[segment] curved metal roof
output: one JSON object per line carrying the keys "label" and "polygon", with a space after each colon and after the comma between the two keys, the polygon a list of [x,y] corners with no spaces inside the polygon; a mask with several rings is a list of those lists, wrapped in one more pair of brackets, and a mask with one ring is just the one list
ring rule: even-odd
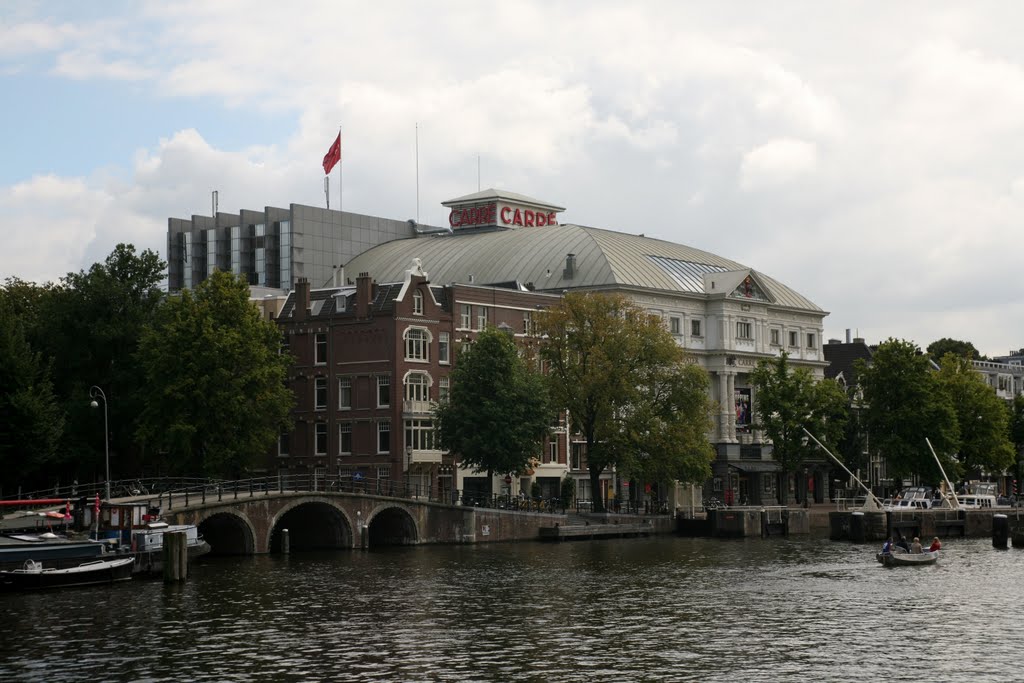
{"label": "curved metal roof", "polygon": [[[433,283],[472,282],[480,284],[517,280],[522,283],[533,283],[537,291],[591,288],[632,287],[676,293],[705,295],[703,274],[729,271],[750,270],[770,293],[775,305],[821,312],[820,308],[808,299],[774,279],[739,263],[702,250],[657,239],[571,224],[532,229],[500,230],[395,240],[369,249],[344,265],[348,276],[367,271],[379,282],[401,281],[413,258],[419,258]],[[575,254],[575,271],[571,280],[563,277],[567,256]]]}

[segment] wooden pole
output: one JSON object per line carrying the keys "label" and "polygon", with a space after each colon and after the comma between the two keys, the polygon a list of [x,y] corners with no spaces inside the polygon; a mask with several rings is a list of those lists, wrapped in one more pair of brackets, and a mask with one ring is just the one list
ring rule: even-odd
{"label": "wooden pole", "polygon": [[168,532],[163,534],[163,574],[165,583],[184,581],[187,577],[187,537],[185,532]]}

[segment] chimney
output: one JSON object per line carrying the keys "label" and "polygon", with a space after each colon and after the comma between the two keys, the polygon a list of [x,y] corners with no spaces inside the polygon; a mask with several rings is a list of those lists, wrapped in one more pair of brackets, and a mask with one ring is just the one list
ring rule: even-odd
{"label": "chimney", "polygon": [[567,279],[569,280],[573,279],[575,270],[575,254],[571,253],[566,254],[565,268],[563,272],[563,279]]}
{"label": "chimney", "polygon": [[308,279],[304,277],[297,278],[295,286],[294,306],[293,319],[296,321],[303,321],[307,319],[310,306],[310,285]]}
{"label": "chimney", "polygon": [[373,282],[368,272],[361,272],[357,278],[356,283],[356,293],[355,300],[356,314],[362,318],[370,317],[371,313],[370,307],[373,296]]}
{"label": "chimney", "polygon": [[846,341],[847,345],[851,343],[851,329],[847,328],[845,332]]}

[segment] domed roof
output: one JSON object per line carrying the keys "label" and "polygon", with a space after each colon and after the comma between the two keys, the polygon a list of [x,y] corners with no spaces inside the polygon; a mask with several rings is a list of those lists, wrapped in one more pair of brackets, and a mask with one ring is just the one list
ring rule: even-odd
{"label": "domed roof", "polygon": [[[344,265],[348,278],[367,271],[377,282],[396,282],[402,280],[414,257],[419,258],[432,283],[445,284],[456,282],[483,284],[515,281],[532,284],[537,291],[580,289],[642,289],[671,293],[706,294],[705,274],[749,272],[760,286],[769,301],[779,306],[821,312],[820,308],[808,299],[774,279],[736,262],[702,250],[657,239],[571,224],[529,229],[468,231],[398,240],[373,247]],[[574,271],[570,279],[565,271],[568,253],[574,255]]]}

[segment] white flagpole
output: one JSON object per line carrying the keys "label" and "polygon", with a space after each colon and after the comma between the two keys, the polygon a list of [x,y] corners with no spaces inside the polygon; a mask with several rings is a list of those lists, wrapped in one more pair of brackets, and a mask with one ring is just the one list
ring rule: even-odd
{"label": "white flagpole", "polygon": [[341,211],[342,193],[341,167],[343,166],[341,156],[341,126],[338,126],[338,211]]}

